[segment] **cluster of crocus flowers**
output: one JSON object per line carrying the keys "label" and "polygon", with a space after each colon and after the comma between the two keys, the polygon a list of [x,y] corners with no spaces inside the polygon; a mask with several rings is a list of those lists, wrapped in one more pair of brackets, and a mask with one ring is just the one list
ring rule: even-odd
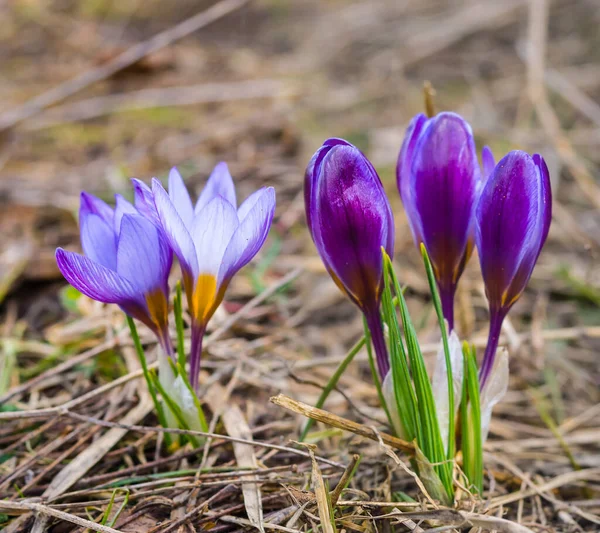
{"label": "cluster of crocus flowers", "polygon": [[380,380],[384,379],[390,368],[379,309],[381,292],[383,285],[383,264],[382,247],[389,256],[393,256],[394,234],[394,221],[390,205],[377,172],[367,158],[353,145],[341,139],[327,139],[312,158],[306,170],[304,188],[306,214],[309,230],[327,270],[337,285],[363,313],[372,336]]}
{"label": "cluster of crocus flowers", "polygon": [[[106,303],[118,304],[127,315],[141,321],[153,331],[166,354],[175,360],[173,347],[169,334],[169,288],[168,281],[174,254],[179,259],[190,314],[192,338],[189,378],[193,389],[197,390],[203,336],[208,322],[223,299],[226,288],[234,275],[254,257],[264,243],[272,222],[275,206],[274,188],[263,188],[252,194],[237,208],[234,183],[225,162],[216,166],[198,200],[194,206],[179,173],[174,168],[170,173],[168,194],[158,180],[154,179],[151,187],[138,180],[134,180],[134,206],[117,194],[115,209],[84,191],[81,196],[80,219],[81,241],[84,255],[59,249],[55,252],[59,268],[69,283],[90,298]],[[173,374],[164,358],[159,360],[161,374]],[[175,394],[190,403],[189,394]]]}
{"label": "cluster of crocus flowers", "polygon": [[[482,152],[483,171],[479,165],[472,129],[467,122],[457,114],[445,112],[430,118],[420,114],[411,121],[398,157],[397,182],[416,246],[424,245],[431,262],[441,301],[444,316],[451,332],[454,325],[454,297],[459,279],[473,251],[477,245],[490,311],[489,339],[480,370],[480,383],[482,390],[492,371],[502,322],[508,311],[525,289],[548,233],[551,217],[551,194],[548,170],[541,156],[518,151],[510,152],[496,165],[490,149],[485,147]],[[359,150],[343,139],[328,139],[315,154],[308,165],[305,176],[305,203],[308,226],[321,258],[334,281],[364,313],[374,342],[381,381],[385,378],[389,365],[379,317],[379,308],[382,280],[381,248],[392,256],[394,240],[393,218],[388,200],[373,166]]]}

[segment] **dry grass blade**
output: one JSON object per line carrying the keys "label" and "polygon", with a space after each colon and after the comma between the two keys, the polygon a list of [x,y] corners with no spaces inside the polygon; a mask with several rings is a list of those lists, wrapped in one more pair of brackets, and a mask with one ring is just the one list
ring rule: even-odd
{"label": "dry grass blade", "polygon": [[102,533],[122,533],[121,531],[110,527],[99,524],[62,511],[57,510],[42,504],[24,501],[22,502],[2,501],[0,504],[0,511],[9,514],[20,514],[26,512],[35,512],[47,517],[57,518],[91,530]]}
{"label": "dry grass blade", "polygon": [[321,526],[324,533],[334,533],[334,529],[331,521],[333,517],[330,516],[330,506],[328,498],[328,495],[322,475],[314,455],[314,446],[310,445],[305,445],[308,449],[311,457],[312,467],[311,475],[312,479],[312,484],[316,499],[319,517],[321,522]]}
{"label": "dry grass blade", "polygon": [[[257,476],[247,476],[248,483],[242,482],[242,490],[246,509],[249,520],[252,525],[264,533],[263,520],[263,513],[260,487],[256,482]],[[241,410],[235,405],[230,405],[221,416],[227,432],[230,436],[242,439],[252,440],[252,433]],[[236,460],[239,467],[256,469],[258,465],[253,447],[245,444],[237,443],[233,443],[233,447]]]}
{"label": "dry grass blade", "polygon": [[333,427],[348,431],[375,441],[379,442],[380,438],[385,444],[409,454],[414,454],[414,446],[408,442],[388,434],[375,432],[372,428],[335,415],[324,410],[313,407],[301,402],[292,399],[282,394],[277,395],[269,400],[276,405]]}

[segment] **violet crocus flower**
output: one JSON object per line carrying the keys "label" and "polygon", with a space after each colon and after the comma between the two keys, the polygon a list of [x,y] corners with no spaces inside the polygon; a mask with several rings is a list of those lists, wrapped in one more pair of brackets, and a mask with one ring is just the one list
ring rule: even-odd
{"label": "violet crocus flower", "polygon": [[[272,222],[275,206],[275,193],[272,187],[262,188],[252,194],[237,208],[235,188],[226,163],[218,163],[194,206],[180,175],[176,169],[172,169],[169,176],[168,194],[158,180],[153,179],[151,191],[157,216],[173,251],[179,260],[183,276],[183,283],[192,320],[191,330],[190,383],[197,390],[202,348],[202,339],[208,322],[221,302],[228,284],[234,275],[254,257],[264,243]],[[137,183],[136,192],[136,202],[143,211],[153,212],[147,190]]]}
{"label": "violet crocus flower", "polygon": [[394,236],[394,222],[391,208],[380,180],[372,164],[356,147],[341,139],[327,139],[311,160],[305,174],[305,207],[308,226],[314,242],[326,268],[336,284],[361,310],[365,316],[374,344],[380,377],[382,382],[390,368],[379,310],[381,293],[383,286],[383,264],[382,247],[391,258],[393,254]]}
{"label": "violet crocus flower", "polygon": [[480,372],[481,388],[486,382],[493,366],[503,320],[510,309],[524,291],[548,234],[551,220],[552,201],[549,172],[545,162],[538,153],[532,156],[522,151],[512,151],[497,164],[484,186],[476,211],[476,240],[490,313],[490,326],[488,342]]}
{"label": "violet crocus flower", "polygon": [[58,248],[56,254],[58,267],[68,282],[85,295],[100,302],[117,304],[130,316],[141,321],[153,331],[165,352],[172,355],[173,351],[168,331],[168,277],[172,262],[172,253],[159,228],[141,214],[120,195],[116,195],[116,207],[112,208],[101,200],[82,191],[79,218],[83,255]]}
{"label": "violet crocus flower", "polygon": [[443,112],[429,119],[422,113],[413,118],[407,130],[397,163],[397,184],[415,243],[419,249],[422,242],[430,257],[440,294],[444,316],[452,330],[454,321],[453,312],[454,296],[459,279],[474,247],[473,229],[475,208],[481,183],[481,174],[471,127],[461,116],[448,112]]}

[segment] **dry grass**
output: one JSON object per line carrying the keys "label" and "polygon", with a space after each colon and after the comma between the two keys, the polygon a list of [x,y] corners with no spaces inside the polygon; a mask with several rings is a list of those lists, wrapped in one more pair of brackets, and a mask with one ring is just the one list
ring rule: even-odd
{"label": "dry grass", "polygon": [[[11,370],[0,373],[0,525],[7,533],[52,531],[223,532],[260,528],[290,532],[334,528],[322,519],[333,511],[337,531],[438,531],[475,528],[500,531],[595,531],[600,529],[600,312],[600,278],[595,269],[600,247],[598,168],[600,139],[599,7],[592,0],[470,1],[273,2],[269,0],[208,2],[10,0],[0,4],[0,125],[0,226],[4,238],[0,255],[1,361]],[[457,509],[443,509],[428,499],[409,468],[407,457],[392,447],[363,354],[359,354],[326,404],[327,415],[352,421],[344,430],[319,423],[310,437],[315,451],[295,444],[305,418],[268,403],[279,392],[310,405],[362,330],[359,315],[329,281],[303,225],[302,171],[311,154],[327,136],[344,136],[365,150],[379,170],[397,215],[396,261],[426,353],[435,351],[437,337],[424,274],[395,190],[394,165],[406,122],[421,109],[423,80],[436,87],[435,106],[460,112],[473,124],[479,146],[488,143],[498,153],[517,147],[542,153],[549,163],[554,189],[554,219],[549,239],[527,292],[512,311],[503,341],[511,351],[511,383],[508,395],[496,409],[486,452],[486,492],[480,501],[463,491]],[[243,196],[264,183],[277,187],[278,206],[274,230],[260,258],[237,277],[210,327],[201,382],[213,423],[201,449],[181,448],[168,454],[145,392],[138,364],[120,311],[66,294],[52,258],[55,246],[78,246],[74,213],[81,188],[106,197],[130,190],[126,177],[150,178],[176,164],[196,189],[218,160],[227,160]],[[488,314],[475,258],[461,281],[457,321],[461,336],[483,345]],[[200,25],[207,7],[218,21]],[[153,338],[143,337],[152,358]]]}

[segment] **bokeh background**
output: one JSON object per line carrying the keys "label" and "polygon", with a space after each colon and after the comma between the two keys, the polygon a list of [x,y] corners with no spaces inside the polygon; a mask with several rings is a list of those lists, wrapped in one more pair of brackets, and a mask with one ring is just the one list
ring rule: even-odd
{"label": "bokeh background", "polygon": [[[434,86],[436,109],[460,112],[473,126],[479,148],[488,143],[498,157],[515,148],[542,153],[550,168],[554,194],[554,217],[550,235],[526,293],[512,311],[503,338],[511,353],[511,390],[496,410],[490,450],[512,450],[512,460],[533,475],[554,476],[571,468],[541,413],[548,413],[585,468],[599,467],[600,303],[600,190],[598,186],[600,149],[600,4],[597,0],[376,0],[226,0],[219,2],[176,0],[0,0],[0,327],[19,363],[4,375],[4,390],[69,357],[52,347],[89,346],[110,335],[118,314],[66,294],[53,258],[56,246],[79,248],[76,217],[81,189],[110,200],[116,192],[131,198],[130,178],[164,178],[175,164],[197,193],[216,162],[227,161],[242,198],[261,185],[276,186],[278,207],[270,238],[260,257],[237,278],[213,324],[216,328],[247,300],[298,268],[298,278],[239,325],[233,337],[211,348],[207,369],[244,367],[238,377],[250,424],[280,416],[264,402],[279,389],[313,403],[322,385],[362,329],[359,313],[341,296],[324,271],[305,228],[302,187],[304,169],[312,154],[328,136],[344,137],[363,149],[377,168],[394,207],[397,229],[396,262],[427,352],[433,352],[437,335],[422,265],[412,242],[395,185],[395,163],[406,125],[423,107],[423,82]],[[482,347],[487,330],[487,306],[475,256],[462,281],[457,304],[459,332]],[[363,355],[340,383],[356,405],[339,393],[330,398],[329,409],[364,421],[377,410]],[[124,372],[124,364],[101,358],[85,362],[86,379],[69,374],[68,387],[41,391],[50,406]],[[300,422],[295,419],[286,435],[293,436]],[[533,511],[532,519],[541,523],[544,511]],[[339,446],[338,440],[323,443],[324,448]]]}

